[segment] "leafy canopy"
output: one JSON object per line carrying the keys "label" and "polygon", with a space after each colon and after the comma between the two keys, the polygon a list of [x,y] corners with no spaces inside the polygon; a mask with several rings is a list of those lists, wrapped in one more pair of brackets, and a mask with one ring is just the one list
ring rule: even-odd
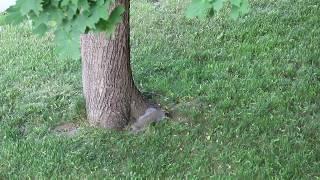
{"label": "leafy canopy", "polygon": [[[49,31],[53,31],[55,35],[55,41],[57,45],[56,49],[59,54],[65,57],[68,56],[72,58],[79,58],[80,54],[80,35],[84,33],[93,32],[105,32],[110,35],[115,29],[116,25],[121,22],[122,16],[125,10],[123,6],[118,6],[110,10],[110,7],[115,0],[17,0],[16,4],[8,9],[5,22],[11,24],[18,24],[27,19],[31,20],[34,32],[37,34],[42,35]],[[208,15],[212,15],[221,9],[227,1],[231,1],[231,17],[235,19],[248,12],[249,7],[248,0],[193,0],[186,12],[186,16],[190,18],[194,18],[196,17],[203,18]]]}
{"label": "leafy canopy", "polygon": [[78,58],[80,55],[80,34],[87,33],[90,31],[95,32],[105,32],[109,33],[113,32],[116,26],[120,21],[125,8],[121,6],[116,7],[110,12],[110,6],[113,0],[17,0],[16,4],[7,10],[6,22],[12,24],[18,24],[27,19],[31,20],[33,29],[36,34],[42,35],[49,31],[53,31],[55,35],[55,41],[57,45],[56,49],[60,55],[74,58]]}

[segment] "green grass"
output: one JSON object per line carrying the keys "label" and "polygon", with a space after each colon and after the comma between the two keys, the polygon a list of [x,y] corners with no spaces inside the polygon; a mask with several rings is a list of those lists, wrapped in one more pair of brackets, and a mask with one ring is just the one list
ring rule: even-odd
{"label": "green grass", "polygon": [[[148,128],[144,134],[133,136],[125,132],[119,132],[90,128],[85,125],[81,84],[80,61],[56,58],[52,37],[41,38],[33,36],[28,25],[2,27],[0,35],[0,178],[89,178],[166,178],[179,179],[183,177],[192,179],[214,177],[219,178],[300,179],[320,178],[320,6],[317,0],[298,1],[300,0],[282,1],[253,0],[250,14],[236,22],[229,19],[225,11],[209,20],[188,20],[183,15],[185,4],[176,0],[161,1],[160,7],[155,7],[148,0],[132,1],[132,61],[135,79],[140,88],[145,92],[154,92],[156,100],[169,109],[175,104],[191,104],[177,107],[177,111],[185,117],[182,121],[167,121]],[[50,130],[61,122],[81,122],[80,135],[70,138],[55,135]]]}

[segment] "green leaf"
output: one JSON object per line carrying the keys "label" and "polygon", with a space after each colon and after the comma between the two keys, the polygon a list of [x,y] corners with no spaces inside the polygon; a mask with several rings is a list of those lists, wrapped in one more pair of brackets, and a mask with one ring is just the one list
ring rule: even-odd
{"label": "green leaf", "polygon": [[38,17],[35,17],[31,16],[31,18],[33,21],[33,25],[36,27],[40,25],[40,24],[44,24],[48,23],[49,19],[49,14],[47,13],[40,13]]}
{"label": "green leaf", "polygon": [[240,0],[230,0],[232,5],[239,7],[240,7],[242,1]]}
{"label": "green leaf", "polygon": [[250,9],[248,0],[242,0],[242,2],[239,10],[242,15],[247,14],[248,13]]}
{"label": "green leaf", "polygon": [[77,11],[77,9],[78,7],[72,4],[69,4],[66,12],[67,18],[71,20],[73,19],[74,15],[76,15]]}
{"label": "green leaf", "polygon": [[41,36],[43,36],[48,30],[48,29],[47,25],[46,25],[42,23],[43,24],[41,24],[34,29],[33,28],[33,32]]}
{"label": "green leaf", "polygon": [[68,5],[71,1],[72,0],[62,0],[60,6],[63,7]]}
{"label": "green leaf", "polygon": [[73,4],[77,6],[78,5],[78,1],[80,0],[71,0],[72,4]]}
{"label": "green leaf", "polygon": [[81,11],[85,11],[89,10],[90,7],[87,0],[79,0],[78,2],[78,6],[80,10],[81,8]]}
{"label": "green leaf", "polygon": [[207,0],[193,0],[192,2],[187,9],[186,14],[187,17],[190,18],[198,17],[202,18],[206,17],[208,12],[211,8],[210,2]]}
{"label": "green leaf", "polygon": [[96,4],[90,11],[92,12],[92,14],[89,18],[89,21],[94,24],[98,22],[101,19],[107,20],[108,19],[108,15],[107,8],[108,8],[106,4],[100,5]]}
{"label": "green leaf", "polygon": [[64,18],[64,16],[63,11],[62,11],[58,8],[51,8],[47,10],[47,12],[49,16],[49,20],[54,22],[56,25],[60,25],[62,22]]}
{"label": "green leaf", "polygon": [[76,11],[78,7],[78,0],[62,0],[61,4],[59,5],[62,7],[67,7],[69,11],[72,10],[72,11]]}
{"label": "green leaf", "polygon": [[62,22],[58,27],[59,28],[64,28],[62,29],[66,32],[71,32],[73,29],[73,21],[70,21],[66,20]]}
{"label": "green leaf", "polygon": [[[100,6],[104,5],[106,3],[105,0],[95,0],[97,5]],[[110,2],[110,1],[109,0],[109,2]]]}
{"label": "green leaf", "polygon": [[0,18],[0,26],[6,25],[5,18],[5,16],[1,15]]}
{"label": "green leaf", "polygon": [[[53,0],[49,2],[51,6],[55,7],[59,7],[60,0]],[[46,0],[45,2],[47,2]]]}
{"label": "green leaf", "polygon": [[110,23],[109,22],[109,21],[102,19],[101,19],[95,24],[95,28],[94,28],[96,32],[107,31],[107,29],[108,29],[112,28]]}
{"label": "green leaf", "polygon": [[234,5],[232,5],[231,12],[231,18],[235,20],[238,19],[238,18],[240,14],[239,7]]}
{"label": "green leaf", "polygon": [[11,13],[5,16],[5,20],[6,24],[9,24],[16,25],[22,22],[24,21],[22,20],[26,19],[22,16],[21,15],[20,13],[14,12],[16,13]]}
{"label": "green leaf", "polygon": [[88,16],[91,14],[87,13],[82,14],[86,17],[89,17],[87,18],[86,19],[87,28],[88,27],[91,29],[95,29],[95,24],[98,22],[94,20],[93,21],[91,17]]}
{"label": "green leaf", "polygon": [[84,33],[87,27],[90,23],[88,21],[88,17],[86,15],[82,14],[82,15],[76,17],[74,21],[73,22],[72,26],[75,30],[76,29],[82,33]]}
{"label": "green leaf", "polygon": [[42,0],[20,0],[16,3],[19,3],[20,7],[20,11],[22,15],[26,15],[30,12],[33,11],[37,16],[42,10]]}
{"label": "green leaf", "polygon": [[11,24],[16,25],[22,22],[25,18],[26,17],[22,16],[19,10],[19,6],[17,4],[16,6],[12,6],[6,10],[7,14],[5,16],[5,23],[7,24]]}
{"label": "green leaf", "polygon": [[112,24],[117,24],[121,22],[122,20],[122,16],[125,11],[125,8],[122,6],[117,6],[117,7],[113,9],[108,19],[108,21]]}
{"label": "green leaf", "polygon": [[101,19],[100,20],[96,25],[96,30],[101,31],[106,31],[107,33],[107,35],[111,35],[115,30],[117,26],[121,21],[122,23],[122,16],[125,11],[125,8],[122,6],[117,6],[117,7],[113,9],[108,19],[109,20],[105,20]]}
{"label": "green leaf", "polygon": [[69,57],[73,59],[78,59],[80,56],[80,35],[81,33],[77,31],[65,31],[64,29],[60,29],[56,31],[55,36],[55,41],[57,45],[56,50],[60,57]]}
{"label": "green leaf", "polygon": [[224,3],[224,0],[215,0],[212,5],[213,5],[213,9],[216,11],[221,11],[219,10],[223,7]]}

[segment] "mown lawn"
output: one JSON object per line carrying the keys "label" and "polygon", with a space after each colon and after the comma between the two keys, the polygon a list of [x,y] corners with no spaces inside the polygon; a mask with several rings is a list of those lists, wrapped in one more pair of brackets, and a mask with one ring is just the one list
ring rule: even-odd
{"label": "mown lawn", "polygon": [[[175,118],[150,127],[142,134],[134,136],[129,133],[90,128],[85,123],[81,83],[80,60],[60,59],[55,54],[51,36],[40,38],[33,35],[28,25],[1,27],[0,37],[0,179],[15,178],[91,178],[153,178],[190,179],[215,177],[220,178],[297,179],[320,178],[320,7],[318,0],[293,0],[287,1],[251,0],[252,8],[250,14],[234,23],[227,15],[227,10],[208,20],[187,20],[183,14],[186,3],[178,0],[162,0],[158,6],[147,0],[132,1],[132,61],[135,79],[142,91],[153,95],[153,99],[169,110],[175,109]],[[52,129],[63,122],[77,122],[81,125],[79,134],[71,138],[52,133]]]}

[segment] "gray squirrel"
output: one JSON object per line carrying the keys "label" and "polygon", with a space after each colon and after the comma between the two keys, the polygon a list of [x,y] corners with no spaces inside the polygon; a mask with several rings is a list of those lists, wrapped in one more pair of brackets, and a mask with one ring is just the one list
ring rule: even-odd
{"label": "gray squirrel", "polygon": [[168,108],[170,112],[166,111],[166,112],[160,109],[159,106],[151,106],[147,109],[146,109],[145,113],[138,118],[131,126],[130,130],[132,131],[130,132],[137,133],[143,131],[145,127],[153,122],[158,122],[166,118],[168,118],[179,121],[188,121],[189,117],[185,111],[191,108],[195,108],[199,110],[203,109],[203,103],[200,98],[195,98],[188,102],[181,102],[177,104],[173,104]]}
{"label": "gray squirrel", "polygon": [[158,122],[164,119],[166,116],[165,112],[160,109],[157,109],[153,107],[148,107],[150,108],[146,109],[145,113],[136,120],[131,126],[131,132],[136,133],[143,131],[145,127],[153,122]]}

